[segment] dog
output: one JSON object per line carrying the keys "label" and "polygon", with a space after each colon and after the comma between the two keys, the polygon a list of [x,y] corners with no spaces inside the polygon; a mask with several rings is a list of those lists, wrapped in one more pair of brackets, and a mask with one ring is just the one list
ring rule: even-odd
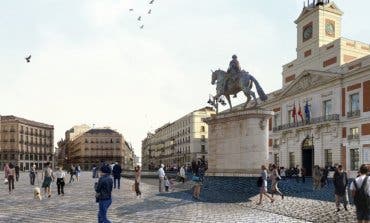
{"label": "dog", "polygon": [[39,187],[35,187],[34,190],[34,199],[42,200],[41,192]]}

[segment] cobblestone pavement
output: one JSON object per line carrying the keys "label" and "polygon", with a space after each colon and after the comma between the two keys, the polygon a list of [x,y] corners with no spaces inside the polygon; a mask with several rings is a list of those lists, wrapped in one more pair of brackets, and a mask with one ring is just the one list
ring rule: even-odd
{"label": "cobblestone pavement", "polygon": [[[113,197],[113,203],[109,210],[108,217],[113,222],[305,222],[309,221],[322,222],[354,222],[352,206],[349,214],[342,212],[338,214],[334,213],[334,204],[329,201],[308,199],[303,196],[299,198],[289,196],[282,200],[278,197],[277,202],[272,204],[267,202],[260,206],[255,205],[257,198],[255,194],[244,201],[222,202],[215,196],[229,196],[230,191],[226,190],[222,193],[213,193],[214,199],[210,199],[212,187],[205,186],[203,198],[199,201],[192,200],[189,190],[191,183],[177,184],[174,192],[158,194],[155,179],[151,180],[145,179],[142,185],[143,197],[138,199],[131,190],[132,180],[123,178],[121,190],[114,190]],[[65,190],[66,195],[59,197],[56,193],[56,185],[52,186],[53,197],[38,201],[33,199],[33,186],[29,186],[28,175],[24,173],[21,177],[20,182],[16,182],[15,191],[9,196],[6,184],[0,184],[0,222],[97,222],[97,205],[94,198],[93,181],[90,173],[83,173],[80,182],[76,182],[66,185]]]}

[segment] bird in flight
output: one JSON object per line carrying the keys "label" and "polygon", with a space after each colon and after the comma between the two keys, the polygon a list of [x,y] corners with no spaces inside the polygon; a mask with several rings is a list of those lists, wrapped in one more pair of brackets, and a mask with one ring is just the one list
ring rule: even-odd
{"label": "bird in flight", "polygon": [[148,3],[151,4],[155,3],[154,2],[154,0],[152,0]]}
{"label": "bird in flight", "polygon": [[28,64],[30,62],[31,56],[30,54],[29,56],[25,58]]}
{"label": "bird in flight", "polygon": [[141,24],[140,29],[143,29],[144,27],[144,25],[142,25]]}
{"label": "bird in flight", "polygon": [[131,12],[135,10],[132,8],[128,10]]}
{"label": "bird in flight", "polygon": [[140,21],[141,21],[141,16],[139,16],[137,20]]}
{"label": "bird in flight", "polygon": [[150,9],[148,12],[148,14],[151,14],[152,10]]}

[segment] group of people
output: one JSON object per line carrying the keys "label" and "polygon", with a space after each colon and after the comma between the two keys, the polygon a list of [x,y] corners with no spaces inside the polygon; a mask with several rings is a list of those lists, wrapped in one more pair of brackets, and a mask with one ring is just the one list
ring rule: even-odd
{"label": "group of people", "polygon": [[[335,196],[336,211],[339,212],[341,203],[343,201],[344,210],[348,212],[348,202],[349,204],[348,190],[350,190],[354,200],[358,222],[370,222],[370,180],[368,167],[364,164],[359,169],[357,177],[350,185],[347,174],[344,170],[342,165],[337,165],[334,169],[335,171],[333,177],[334,192]],[[273,197],[275,193],[279,194],[283,200],[284,196],[278,187],[278,183],[282,178],[279,174],[278,168],[274,163],[268,168],[264,165],[261,166],[261,174],[257,181],[257,185],[261,191],[257,205],[261,204],[263,196],[267,197],[272,204],[275,200]],[[323,187],[328,184],[328,176],[329,168],[327,167],[322,169],[318,166],[314,166],[313,179],[314,189],[316,189],[320,186]],[[268,177],[271,181],[271,195],[267,193]],[[267,173],[269,169],[270,174]]]}
{"label": "group of people", "polygon": [[81,174],[81,168],[79,164],[75,165],[72,164],[68,171],[70,175],[69,183],[71,183],[75,181],[75,177],[76,179],[76,181],[79,182]]}

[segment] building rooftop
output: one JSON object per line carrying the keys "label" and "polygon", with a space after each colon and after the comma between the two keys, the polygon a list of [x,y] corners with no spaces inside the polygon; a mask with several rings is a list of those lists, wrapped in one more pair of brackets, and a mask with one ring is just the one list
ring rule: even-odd
{"label": "building rooftop", "polygon": [[8,116],[0,116],[1,118],[1,122],[13,121],[17,121],[23,124],[35,126],[39,127],[46,128],[54,129],[54,126],[52,125],[47,124],[30,120],[29,120],[22,118],[11,115],[6,115]]}
{"label": "building rooftop", "polygon": [[105,128],[103,129],[91,129],[85,133],[94,134],[119,134],[119,133],[111,129]]}

